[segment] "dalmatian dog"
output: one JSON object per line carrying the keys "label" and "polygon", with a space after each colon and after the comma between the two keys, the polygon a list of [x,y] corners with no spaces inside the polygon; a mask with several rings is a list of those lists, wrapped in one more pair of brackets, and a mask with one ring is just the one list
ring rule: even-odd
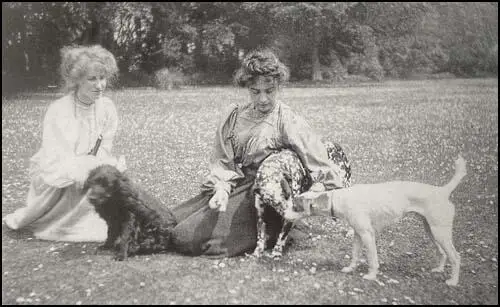
{"label": "dalmatian dog", "polygon": [[[281,217],[283,224],[275,244],[272,248],[271,258],[277,259],[281,258],[283,250],[287,240],[288,234],[293,225],[293,221],[288,220],[284,218],[285,212],[293,209],[293,197],[307,191],[312,185],[311,179],[307,172],[304,168],[297,154],[290,149],[285,149],[268,156],[261,164],[257,172],[254,185],[255,205],[258,217],[257,226],[258,237],[256,249],[254,251],[253,256],[260,258],[266,248],[270,248],[272,246],[267,246],[271,240],[267,237],[266,228],[266,222],[264,218],[266,210],[273,210]],[[329,158],[337,168],[341,175],[345,187],[351,186],[351,168],[348,159],[340,145],[328,141],[325,145]]]}

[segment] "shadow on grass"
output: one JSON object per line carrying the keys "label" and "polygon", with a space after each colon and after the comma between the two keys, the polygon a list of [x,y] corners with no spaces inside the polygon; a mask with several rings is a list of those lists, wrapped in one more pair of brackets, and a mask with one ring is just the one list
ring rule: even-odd
{"label": "shadow on grass", "polygon": [[11,239],[16,240],[27,240],[33,238],[33,234],[31,231],[27,230],[14,230],[10,228],[3,222],[2,223],[2,233],[4,234]]}

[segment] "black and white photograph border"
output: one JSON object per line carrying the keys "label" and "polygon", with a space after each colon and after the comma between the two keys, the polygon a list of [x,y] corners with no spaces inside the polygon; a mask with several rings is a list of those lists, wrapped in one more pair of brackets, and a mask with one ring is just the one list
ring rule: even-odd
{"label": "black and white photograph border", "polygon": [[[494,2],[2,2],[2,305],[63,304],[91,305],[110,304],[156,305],[242,304],[479,305],[498,305],[498,4]],[[343,198],[335,196],[369,183],[370,187],[394,181],[423,183],[408,194],[395,190],[388,202],[382,191]],[[432,233],[443,234],[442,229],[451,229],[451,243],[459,256],[459,279],[454,285],[450,262],[442,263],[441,247]],[[449,196],[452,207],[438,213],[427,191],[446,185],[459,170],[463,176]],[[262,161],[285,148],[295,152],[298,164],[274,163],[275,171],[259,170],[258,183],[268,191],[254,191],[254,178]],[[303,195],[330,195],[327,202],[318,197],[305,205]],[[255,202],[255,193],[268,196],[266,207]],[[432,212],[441,220],[427,221],[421,213]],[[455,162],[460,155],[465,163],[457,172]],[[103,170],[99,177],[88,178],[92,170]],[[258,239],[264,250],[254,254]],[[426,228],[446,224],[435,232]],[[298,186],[295,175],[305,176]],[[373,250],[378,262],[374,271]]]}

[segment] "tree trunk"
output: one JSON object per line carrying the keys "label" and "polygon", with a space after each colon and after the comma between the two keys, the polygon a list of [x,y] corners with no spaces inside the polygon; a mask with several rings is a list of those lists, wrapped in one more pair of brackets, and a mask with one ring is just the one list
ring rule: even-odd
{"label": "tree trunk", "polygon": [[321,71],[321,64],[319,60],[319,53],[320,31],[320,27],[319,22],[317,19],[313,30],[313,42],[314,46],[312,46],[312,80],[315,81],[322,81],[323,79]]}
{"label": "tree trunk", "polygon": [[203,27],[200,23],[197,28],[197,34],[198,34],[195,40],[195,43],[194,58],[196,70],[204,72],[206,72],[207,68],[207,62],[204,54],[203,53]]}
{"label": "tree trunk", "polygon": [[314,45],[312,49],[312,80],[315,81],[321,81],[323,80],[321,70],[321,65],[319,59],[319,50],[317,45]]}

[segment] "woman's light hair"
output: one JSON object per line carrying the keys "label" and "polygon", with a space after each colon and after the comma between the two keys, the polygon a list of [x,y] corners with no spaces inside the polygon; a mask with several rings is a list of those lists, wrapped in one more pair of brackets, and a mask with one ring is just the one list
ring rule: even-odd
{"label": "woman's light hair", "polygon": [[62,57],[60,69],[61,76],[64,83],[64,90],[68,92],[76,90],[81,80],[86,77],[91,68],[98,69],[106,78],[111,79],[116,76],[118,69],[116,60],[112,53],[99,45],[87,46],[78,46],[74,45],[61,48],[61,57]]}
{"label": "woman's light hair", "polygon": [[254,79],[259,76],[271,77],[278,82],[279,85],[287,81],[289,77],[289,70],[270,49],[260,49],[248,53],[243,60],[240,67],[236,72],[234,76],[234,82],[241,87],[245,87],[254,82]]}

